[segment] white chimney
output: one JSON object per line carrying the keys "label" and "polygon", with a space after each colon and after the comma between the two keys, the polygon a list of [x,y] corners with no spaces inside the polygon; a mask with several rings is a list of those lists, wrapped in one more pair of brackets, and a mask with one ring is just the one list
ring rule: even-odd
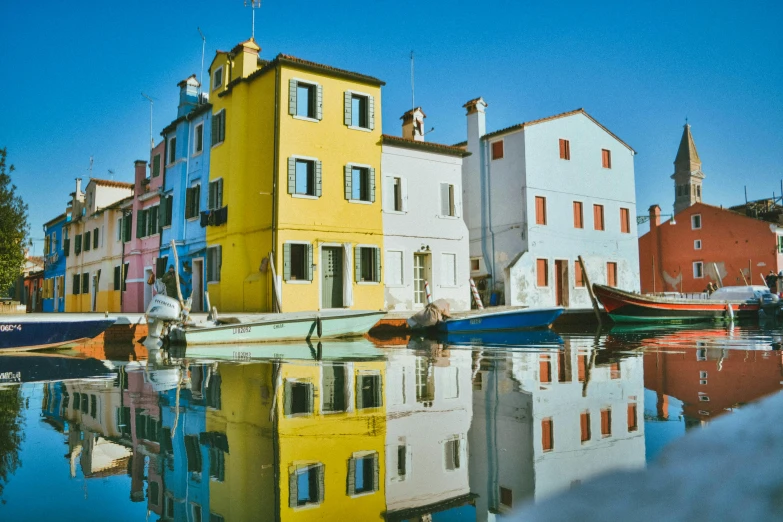
{"label": "white chimney", "polygon": [[[471,155],[463,159],[462,171],[463,205],[463,218],[470,231],[479,231],[482,223],[482,189],[481,185],[482,171],[481,137],[486,133],[485,118],[485,110],[487,103],[480,97],[469,101],[463,106],[467,111],[467,150]],[[477,256],[482,254],[481,248],[472,244],[470,255]]]}
{"label": "white chimney", "polygon": [[402,124],[402,136],[404,139],[408,139],[416,141],[424,141],[424,120],[426,117],[420,106],[408,111],[401,116]]}

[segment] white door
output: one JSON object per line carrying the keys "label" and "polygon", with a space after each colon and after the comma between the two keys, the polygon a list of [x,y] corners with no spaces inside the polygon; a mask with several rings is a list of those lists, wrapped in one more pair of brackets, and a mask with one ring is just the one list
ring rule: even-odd
{"label": "white door", "polygon": [[191,310],[194,312],[203,312],[203,259],[193,259],[192,278],[192,303]]}

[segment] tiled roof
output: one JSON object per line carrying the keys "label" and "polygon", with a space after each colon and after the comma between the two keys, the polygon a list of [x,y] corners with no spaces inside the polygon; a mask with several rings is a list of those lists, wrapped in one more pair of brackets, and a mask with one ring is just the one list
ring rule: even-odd
{"label": "tiled roof", "polygon": [[455,147],[458,147],[463,148],[467,146],[467,141],[464,141],[457,143],[451,146]]}
{"label": "tiled roof", "polygon": [[90,182],[94,182],[96,185],[109,187],[116,188],[133,188],[135,184],[131,183],[117,181],[101,179],[97,178],[90,178]]}
{"label": "tiled roof", "polygon": [[382,137],[382,144],[427,151],[462,157],[472,154],[461,148],[452,146],[414,140],[383,134]]}
{"label": "tiled roof", "polygon": [[484,135],[481,139],[487,139],[519,130],[538,124],[578,114],[582,114],[588,118],[634,153],[636,152],[633,148],[613,133],[594,118],[587,113],[583,108],[580,108],[575,110],[539,119],[510,126]]}

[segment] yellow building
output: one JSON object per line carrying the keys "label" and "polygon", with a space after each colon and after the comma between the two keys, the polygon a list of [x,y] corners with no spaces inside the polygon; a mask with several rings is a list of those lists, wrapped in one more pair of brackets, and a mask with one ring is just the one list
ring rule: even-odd
{"label": "yellow building", "polygon": [[[283,312],[343,308],[360,309],[381,309],[385,300],[380,258],[383,246],[380,170],[381,156],[381,87],[384,83],[378,79],[281,54],[270,61],[259,58],[260,47],[251,39],[226,52],[219,51],[209,68],[212,111],[209,206],[214,216],[207,229],[207,277],[211,303],[226,311],[271,311],[279,300]],[[267,262],[271,252],[273,267]]]}
{"label": "yellow building", "polygon": [[385,468],[386,408],[384,399],[385,361],[306,363],[220,364],[222,408],[207,411],[207,431],[225,433],[230,450],[225,459],[225,481],[210,483],[210,511],[230,520],[345,520],[347,515],[354,520],[381,520],[386,507],[384,479]]}
{"label": "yellow building", "polygon": [[[133,184],[109,180],[91,178],[84,191],[81,191],[81,179],[77,180],[76,188],[70,206],[72,220],[64,229],[63,235],[66,260],[66,279],[65,312],[121,312],[121,298],[124,276],[124,244],[121,239],[123,225],[122,216],[129,211],[132,201]],[[125,226],[129,239],[130,221]]]}

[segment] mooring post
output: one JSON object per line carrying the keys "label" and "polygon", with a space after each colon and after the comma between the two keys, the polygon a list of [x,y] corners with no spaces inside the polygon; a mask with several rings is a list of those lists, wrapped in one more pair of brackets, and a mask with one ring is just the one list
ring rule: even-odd
{"label": "mooring post", "polygon": [[593,307],[599,326],[602,326],[602,321],[600,311],[597,300],[593,292],[592,285],[586,270],[585,265],[581,256],[582,255],[578,256],[578,261],[580,265],[582,273],[582,276],[587,287],[589,296],[591,300]]}

